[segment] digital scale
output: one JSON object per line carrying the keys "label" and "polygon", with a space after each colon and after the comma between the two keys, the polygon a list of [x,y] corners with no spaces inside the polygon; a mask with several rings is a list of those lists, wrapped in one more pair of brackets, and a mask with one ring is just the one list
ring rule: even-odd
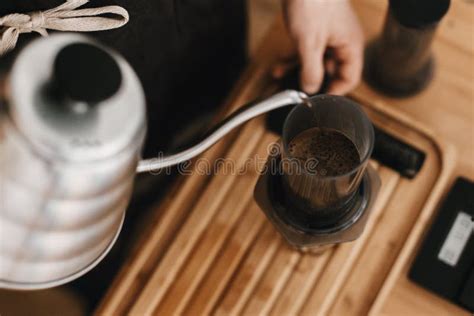
{"label": "digital scale", "polygon": [[463,178],[459,178],[448,195],[432,225],[420,249],[409,273],[409,277],[412,281],[454,303],[474,312],[474,189],[474,183]]}

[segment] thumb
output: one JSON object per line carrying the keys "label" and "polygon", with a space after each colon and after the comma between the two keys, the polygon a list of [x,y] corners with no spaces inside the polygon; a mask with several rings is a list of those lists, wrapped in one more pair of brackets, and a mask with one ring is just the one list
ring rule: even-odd
{"label": "thumb", "polygon": [[313,94],[319,91],[324,75],[324,45],[306,45],[300,48],[300,57],[302,66],[301,77],[301,85],[304,91],[309,94]]}

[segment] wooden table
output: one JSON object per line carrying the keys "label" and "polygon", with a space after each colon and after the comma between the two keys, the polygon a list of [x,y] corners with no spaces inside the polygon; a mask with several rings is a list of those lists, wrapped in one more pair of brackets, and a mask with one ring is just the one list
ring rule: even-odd
{"label": "wooden table", "polygon": [[[379,204],[383,205],[390,198],[391,204],[382,218],[382,206],[365,236],[356,243],[343,246],[316,259],[304,256],[286,247],[250,199],[256,174],[230,180],[226,177],[199,175],[181,178],[168,197],[157,209],[156,216],[129,261],[123,268],[97,313],[111,315],[130,313],[134,315],[183,313],[188,315],[213,312],[217,314],[257,314],[278,313],[328,314],[440,315],[467,314],[463,310],[411,283],[406,276],[408,267],[438,204],[458,175],[474,179],[474,102],[472,84],[474,77],[474,6],[467,1],[454,0],[450,11],[441,25],[434,47],[437,64],[437,74],[429,88],[419,95],[404,99],[392,99],[378,94],[362,83],[352,95],[357,99],[369,103],[407,124],[407,131],[398,129],[399,135],[429,151],[428,167],[413,184],[399,179],[390,169],[378,168],[384,184]],[[261,94],[268,86],[268,69],[290,43],[279,20],[273,28],[227,103],[226,113]],[[267,133],[260,118],[230,136],[202,156],[212,161],[221,156],[231,157],[241,166],[247,157],[256,154],[265,155],[263,144],[273,141],[276,137]],[[353,2],[370,39],[381,29],[387,2],[378,0],[361,0]],[[396,201],[412,190],[414,185],[418,185],[408,201],[400,201],[399,206],[418,211],[403,226],[389,225],[397,216]],[[372,257],[361,251],[368,245],[381,245],[387,248]],[[377,241],[384,236],[382,227],[387,227],[387,234],[397,238],[397,228],[402,238]],[[415,130],[426,137],[417,137]],[[384,255],[389,261],[383,266]],[[289,299],[277,301],[277,297]],[[372,273],[371,278],[363,276]]]}

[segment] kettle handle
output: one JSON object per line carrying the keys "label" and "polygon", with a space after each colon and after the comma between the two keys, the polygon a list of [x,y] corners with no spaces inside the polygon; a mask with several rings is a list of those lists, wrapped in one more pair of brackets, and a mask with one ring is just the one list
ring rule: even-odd
{"label": "kettle handle", "polygon": [[294,90],[286,90],[270,97],[260,102],[256,101],[245,105],[226,118],[209,132],[206,137],[190,148],[179,153],[164,157],[141,160],[138,165],[136,173],[151,172],[179,164],[195,157],[202,153],[208,149],[223,137],[240,125],[260,115],[273,110],[283,107],[296,104],[307,103],[308,96],[302,92]]}

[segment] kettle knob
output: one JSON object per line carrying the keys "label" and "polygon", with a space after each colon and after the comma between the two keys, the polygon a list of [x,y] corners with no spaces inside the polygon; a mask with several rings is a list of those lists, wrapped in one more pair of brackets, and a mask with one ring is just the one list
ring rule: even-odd
{"label": "kettle knob", "polygon": [[119,66],[116,61],[109,53],[97,46],[87,43],[81,43],[79,42],[70,44],[61,49],[55,58],[52,81],[53,95],[61,99],[64,98],[73,101],[86,103],[91,106],[108,99],[117,93],[120,88],[122,81],[122,74]]}

